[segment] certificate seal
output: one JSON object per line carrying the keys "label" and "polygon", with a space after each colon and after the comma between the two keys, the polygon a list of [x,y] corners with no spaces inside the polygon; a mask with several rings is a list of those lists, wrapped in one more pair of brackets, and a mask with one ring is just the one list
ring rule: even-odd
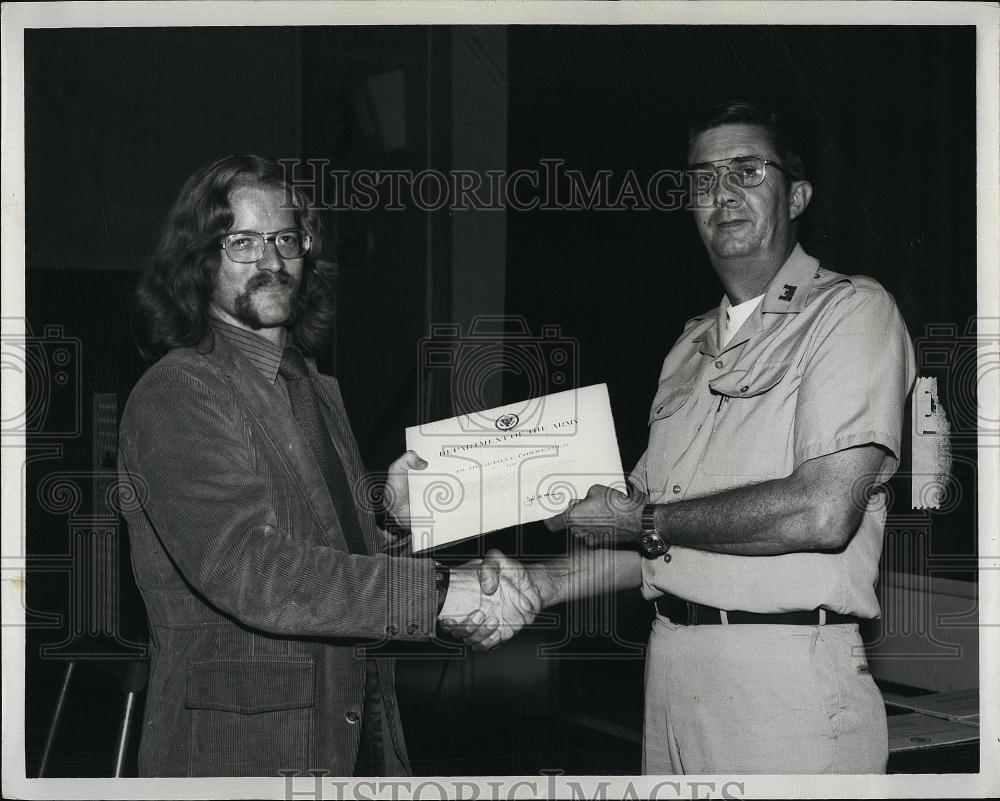
{"label": "certificate seal", "polygon": [[509,430],[517,425],[519,421],[518,415],[513,413],[505,413],[496,419],[495,424],[496,428],[501,431],[505,431]]}

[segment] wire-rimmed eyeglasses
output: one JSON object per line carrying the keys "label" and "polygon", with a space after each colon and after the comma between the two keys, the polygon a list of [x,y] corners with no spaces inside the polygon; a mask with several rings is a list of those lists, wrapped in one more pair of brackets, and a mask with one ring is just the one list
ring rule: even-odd
{"label": "wire-rimmed eyeglasses", "polygon": [[785,168],[777,162],[754,155],[750,155],[727,159],[703,162],[689,166],[686,170],[691,191],[696,195],[706,195],[712,192],[720,178],[724,178],[729,186],[741,188],[751,188],[760,185],[766,176],[766,167],[769,165],[785,172]]}
{"label": "wire-rimmed eyeglasses", "polygon": [[252,263],[262,259],[268,243],[273,242],[279,256],[286,259],[300,258],[308,252],[311,244],[311,236],[302,229],[294,228],[268,233],[264,232],[240,231],[228,234],[221,241],[221,247],[232,261],[240,263]]}

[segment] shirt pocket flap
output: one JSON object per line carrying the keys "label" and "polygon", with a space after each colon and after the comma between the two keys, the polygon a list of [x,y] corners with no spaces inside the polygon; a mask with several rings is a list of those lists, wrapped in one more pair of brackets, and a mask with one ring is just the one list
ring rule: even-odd
{"label": "shirt pocket flap", "polygon": [[648,424],[651,424],[657,420],[668,417],[681,408],[693,393],[695,386],[695,381],[691,380],[683,383],[665,382],[660,384],[651,408]]}
{"label": "shirt pocket flap", "polygon": [[728,373],[710,381],[709,386],[714,393],[736,398],[742,398],[758,396],[770,390],[780,382],[787,372],[793,360],[786,360],[781,362],[763,363],[754,363],[747,369],[733,369]]}
{"label": "shirt pocket flap", "polygon": [[284,657],[271,659],[238,659],[191,662],[189,666],[185,704],[187,708],[220,710],[247,714],[310,707],[315,704],[313,659]]}

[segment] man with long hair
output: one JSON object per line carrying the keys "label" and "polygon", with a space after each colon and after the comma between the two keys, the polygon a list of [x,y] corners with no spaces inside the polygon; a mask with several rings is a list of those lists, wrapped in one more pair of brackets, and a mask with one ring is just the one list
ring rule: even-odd
{"label": "man with long hair", "polygon": [[143,350],[155,362],[138,382],[122,415],[119,464],[134,500],[126,513],[136,577],[149,616],[151,669],[138,766],[141,776],[277,776],[282,771],[320,770],[332,775],[407,775],[409,764],[395,699],[393,661],[366,655],[363,646],[391,640],[426,640],[434,635],[437,620],[495,620],[501,624],[478,645],[488,649],[532,619],[540,601],[530,584],[516,585],[507,577],[482,589],[475,563],[450,570],[434,562],[406,555],[405,540],[380,528],[368,498],[384,495],[386,516],[402,532],[409,523],[405,473],[424,464],[410,451],[391,465],[384,488],[369,487],[335,378],[318,373],[310,355],[323,346],[334,321],[329,265],[320,260],[321,220],[299,191],[284,183],[279,165],[255,156],[232,156],[211,163],[190,176],[168,216],[158,245],[134,297]]}

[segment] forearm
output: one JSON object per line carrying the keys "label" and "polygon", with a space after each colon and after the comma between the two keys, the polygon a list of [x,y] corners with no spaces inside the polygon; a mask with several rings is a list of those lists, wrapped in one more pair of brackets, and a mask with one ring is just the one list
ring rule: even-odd
{"label": "forearm", "polygon": [[545,608],[561,603],[602,594],[637,588],[641,585],[641,556],[635,551],[609,549],[585,550],[581,549],[564,558],[526,565],[539,589],[543,604]]}
{"label": "forearm", "polygon": [[[389,557],[383,554],[353,555],[330,546],[307,544],[263,521],[264,515],[250,513],[243,521],[224,520],[206,511],[201,521],[186,517],[174,507],[167,511],[153,498],[142,511],[186,582],[214,607],[250,627],[273,634],[296,636],[426,639],[432,636],[437,603],[431,560]],[[249,501],[241,508],[252,511]]]}
{"label": "forearm", "polygon": [[775,555],[793,552],[840,549],[850,541],[867,506],[870,490],[886,456],[885,451],[875,444],[846,449],[803,462],[792,474],[784,478],[741,487],[704,497],[658,506],[654,515],[657,529],[673,543],[703,550],[742,555]]}
{"label": "forearm", "polygon": [[806,490],[795,486],[791,476],[786,479],[772,480],[694,499],[658,505],[655,511],[656,528],[669,542],[702,550],[741,555],[771,555],[829,547],[825,525],[817,511],[817,505]]}
{"label": "forearm", "polygon": [[249,626],[276,634],[376,639],[426,639],[433,635],[437,606],[437,597],[431,561],[374,555],[352,555],[328,546],[297,545],[253,530],[240,540],[241,553],[200,578],[199,589],[212,603]]}

